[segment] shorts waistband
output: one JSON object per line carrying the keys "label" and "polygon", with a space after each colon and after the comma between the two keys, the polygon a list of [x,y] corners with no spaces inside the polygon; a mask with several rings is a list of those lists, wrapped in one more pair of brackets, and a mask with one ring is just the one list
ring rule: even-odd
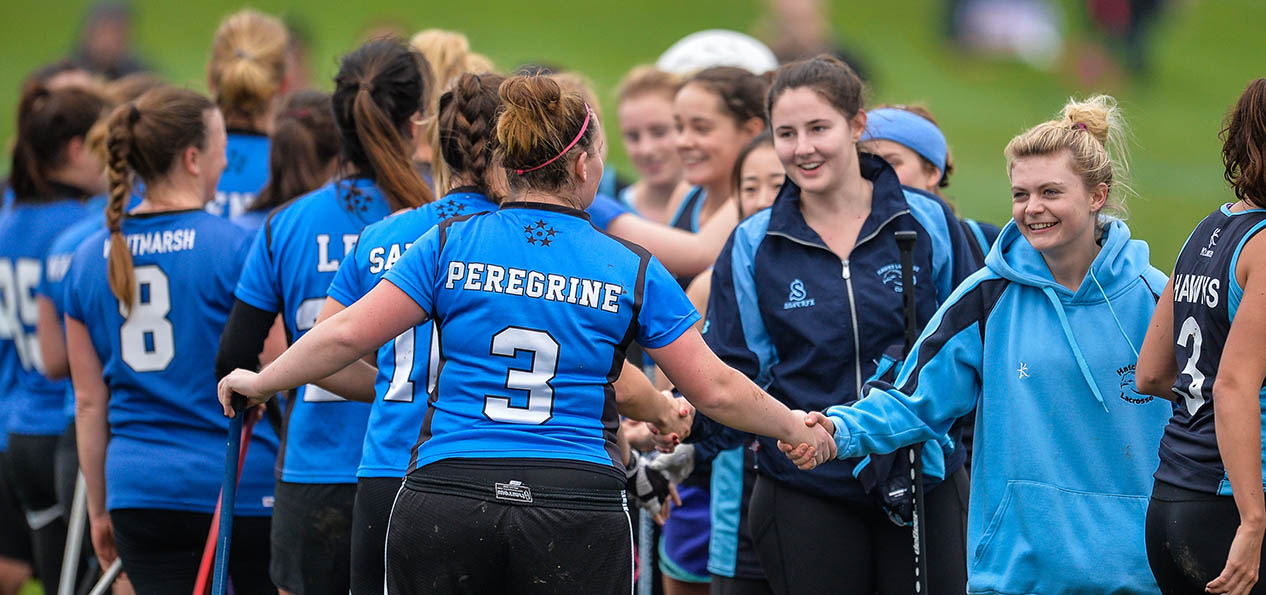
{"label": "shorts waistband", "polygon": [[468,478],[419,473],[415,472],[406,477],[403,487],[415,491],[465,497],[503,504],[579,510],[606,511],[622,511],[627,509],[624,490],[584,489],[574,489],[549,486],[530,485],[519,480],[491,481],[475,481]]}

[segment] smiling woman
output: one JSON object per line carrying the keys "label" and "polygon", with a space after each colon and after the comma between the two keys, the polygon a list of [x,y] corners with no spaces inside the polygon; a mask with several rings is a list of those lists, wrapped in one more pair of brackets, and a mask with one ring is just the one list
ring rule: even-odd
{"label": "smiling woman", "polygon": [[1144,544],[1144,514],[1158,457],[1153,455],[1172,408],[1164,400],[1139,398],[1129,387],[1139,348],[1165,277],[1149,264],[1148,245],[1131,237],[1127,225],[1103,211],[1120,205],[1124,164],[1114,146],[1123,131],[1114,100],[1103,96],[1067,104],[1058,118],[1040,124],[1014,138],[1005,149],[1012,188],[1014,221],[1003,229],[983,268],[954,290],[916,342],[893,385],[875,383],[856,404],[832,407],[816,419],[834,430],[840,458],[892,451],[909,443],[945,436],[958,418],[975,408],[976,427],[968,531],[968,593],[1100,592],[1153,593],[1158,589],[1150,574],[1138,572],[1147,562]]}

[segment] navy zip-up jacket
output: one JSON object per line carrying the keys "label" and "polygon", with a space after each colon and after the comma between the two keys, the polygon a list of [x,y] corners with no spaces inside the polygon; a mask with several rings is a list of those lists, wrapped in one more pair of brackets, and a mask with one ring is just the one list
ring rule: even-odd
{"label": "navy zip-up jacket", "polygon": [[[773,206],[750,217],[735,229],[715,265],[704,333],[705,341],[724,362],[747,375],[790,408],[811,411],[857,400],[863,383],[873,375],[884,349],[904,341],[900,254],[893,232],[908,230],[919,232],[914,251],[915,283],[918,325],[921,330],[958,283],[977,269],[960,224],[946,205],[934,196],[901,186],[893,169],[879,157],[860,155],[861,174],[873,183],[872,208],[847,259],[841,260],[806,222],[800,209],[800,189],[788,178]],[[871,501],[853,475],[858,459],[833,461],[807,472],[798,470],[777,448],[775,440],[761,437],[757,457],[759,472],[791,487],[820,496],[862,502]],[[953,443],[925,449],[925,475],[942,479],[963,464],[966,452]],[[692,440],[704,440],[721,431],[717,423],[698,415]]]}

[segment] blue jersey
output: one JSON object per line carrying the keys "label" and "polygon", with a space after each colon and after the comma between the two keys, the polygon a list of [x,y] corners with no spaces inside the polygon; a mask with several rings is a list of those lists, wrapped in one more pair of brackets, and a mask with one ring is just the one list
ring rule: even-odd
{"label": "blue jersey", "polygon": [[[74,254],[77,249],[88,236],[105,228],[104,208],[107,198],[101,195],[92,199],[86,204],[90,214],[83,219],[67,228],[56,236],[46,255],[43,275],[39,286],[36,291],[38,295],[49,300],[54,307],[59,326],[65,313],[65,299],[64,280]],[[74,398],[73,387],[67,381],[63,409],[68,421],[74,419]]]}
{"label": "blue jersey", "polygon": [[[239,300],[258,309],[281,314],[288,338],[293,342],[313,327],[341,260],[352,251],[362,228],[391,214],[389,205],[372,181],[362,178],[334,182],[302,197],[272,215],[258,233],[235,293]],[[298,389],[296,398],[286,400],[286,440],[280,461],[283,481],[298,483],[354,483],[370,405],[345,400],[310,384]]]}
{"label": "blue jersey", "polygon": [[246,211],[268,180],[270,140],[265,134],[241,130],[230,130],[227,136],[226,158],[227,164],[217,186],[215,198],[204,207],[210,213],[228,219],[234,218]]}
{"label": "blue jersey", "polygon": [[651,348],[666,346],[700,318],[665,268],[642,248],[597,231],[583,212],[555,205],[514,202],[491,214],[451,219],[423,235],[384,277],[411,297],[438,324],[441,362],[437,390],[433,393],[410,470],[448,458],[521,458],[578,461],[617,470],[623,467],[614,436],[618,422],[612,382],[619,375],[630,340]]}
{"label": "blue jersey", "polygon": [[[405,477],[411,448],[416,441],[426,412],[426,402],[438,364],[438,353],[432,349],[439,339],[430,320],[404,333],[377,351],[378,372],[375,384],[375,400],[371,408],[357,477]],[[436,202],[388,218],[364,228],[352,255],[344,260],[329,290],[329,297],[348,307],[370,291],[417,238],[441,222],[452,217],[496,210],[497,206],[478,192],[452,192]]]}
{"label": "blue jersey", "polygon": [[705,190],[701,187],[694,187],[689,191],[667,225],[697,234],[700,226],[700,215],[707,199]]}
{"label": "blue jersey", "polygon": [[[1174,349],[1179,372],[1172,390],[1180,397],[1159,446],[1160,464],[1154,477],[1171,484],[1200,492],[1231,495],[1231,488],[1216,441],[1213,389],[1224,347],[1243,293],[1235,273],[1238,259],[1247,241],[1266,227],[1266,209],[1254,209],[1233,213],[1224,206],[1201,221],[1187,241],[1176,262],[1173,278],[1173,315]],[[1261,393],[1266,406],[1265,388]]]}
{"label": "blue jersey", "polygon": [[[216,505],[223,469],[225,441],[229,425],[218,406],[214,365],[216,347],[233,303],[233,290],[249,245],[238,228],[199,209],[129,216],[122,221],[122,229],[133,256],[136,302],[125,320],[107,281],[108,232],[101,230],[89,236],[76,252],[66,277],[66,315],[85,324],[103,368],[103,378],[109,389],[108,416],[111,436],[106,455],[107,509],[146,508],[212,513]],[[271,474],[279,442],[268,424],[256,425],[238,489],[236,515],[269,516],[274,482]]]}
{"label": "blue jersey", "polygon": [[[6,386],[10,387],[7,408],[10,412],[6,432],[30,435],[60,435],[68,424],[63,409],[68,380],[49,381],[45,375],[36,328],[38,313],[35,297],[43,276],[44,260],[50,246],[59,232],[90,214],[89,208],[81,199],[65,199],[38,203],[16,202],[0,222],[0,367],[7,369],[12,376]],[[68,197],[74,193],[70,188],[58,193]]]}

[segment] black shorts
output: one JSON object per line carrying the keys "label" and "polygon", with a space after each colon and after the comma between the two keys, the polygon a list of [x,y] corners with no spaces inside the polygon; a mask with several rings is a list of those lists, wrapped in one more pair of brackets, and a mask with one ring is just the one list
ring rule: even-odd
{"label": "black shorts", "polygon": [[350,588],[351,530],[356,484],[303,484],[278,481],[276,485],[271,539],[272,555],[270,574],[277,587],[295,595],[346,595]]}
{"label": "black shorts", "polygon": [[67,528],[66,521],[67,511],[63,510],[57,499],[55,468],[53,463],[60,436],[54,435],[32,435],[9,433],[8,456],[16,493],[30,530],[35,574],[40,577],[59,577],[65,547]]}
{"label": "black shorts", "polygon": [[[1232,497],[1198,492],[1156,480],[1146,516],[1145,537],[1149,565],[1161,591],[1167,595],[1205,593],[1205,585],[1220,575],[1225,566],[1230,547],[1239,525],[1239,512]],[[1250,593],[1257,594],[1266,593],[1264,579],[1260,578]],[[1266,549],[1261,560],[1261,568],[1266,569]]]}
{"label": "black shorts", "polygon": [[[137,594],[186,595],[193,591],[212,518],[212,514],[154,509],[117,509],[110,512],[117,550],[125,570]],[[242,595],[276,595],[276,590],[268,576],[268,538],[270,521],[269,517],[235,517],[229,559],[229,573],[235,593]]]}
{"label": "black shorts", "polygon": [[[762,475],[758,477],[751,497],[749,516],[752,536],[771,589],[777,594],[822,593],[877,593],[881,595],[915,593],[912,528],[893,524],[878,505],[834,500],[798,491]],[[960,594],[966,591],[966,530],[969,478],[962,467],[942,483],[927,492],[925,508],[929,595]]]}
{"label": "black shorts", "polygon": [[32,552],[31,533],[20,505],[14,487],[7,453],[0,453],[0,557],[32,563]]}
{"label": "black shorts", "polygon": [[508,469],[494,478],[454,472],[440,462],[412,472],[401,489],[392,514],[387,543],[387,591],[393,595],[429,593],[520,593],[524,594],[631,593],[633,568],[631,523],[620,480],[603,477],[597,482],[611,487],[596,489],[590,484],[577,487],[557,487],[558,482],[534,480],[549,474],[536,475],[530,471]]}
{"label": "black shorts", "polygon": [[356,491],[351,534],[351,591],[353,595],[381,595],[383,589],[384,571],[384,552],[390,513],[403,478],[374,478],[359,478]]}

